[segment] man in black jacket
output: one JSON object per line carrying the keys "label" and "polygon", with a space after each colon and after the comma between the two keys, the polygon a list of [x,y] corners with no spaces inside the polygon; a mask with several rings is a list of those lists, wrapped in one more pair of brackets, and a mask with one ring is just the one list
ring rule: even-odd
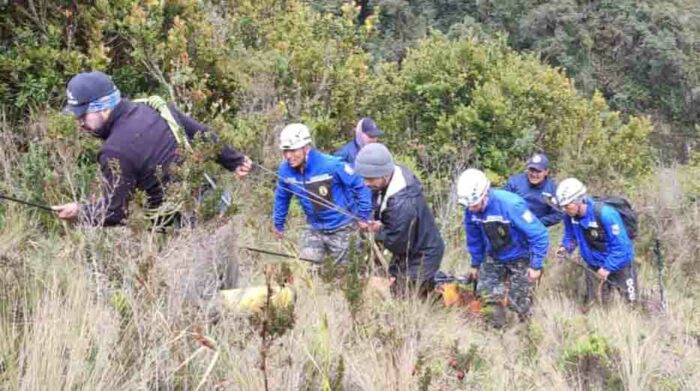
{"label": "man in black jacket", "polygon": [[402,292],[407,286],[417,288],[424,293],[432,289],[434,275],[439,269],[444,251],[444,243],[437,228],[433,215],[426,202],[421,184],[414,174],[406,167],[394,164],[392,155],[384,145],[375,143],[364,147],[357,156],[355,163],[355,172],[364,178],[365,185],[372,189],[375,208],[375,220],[371,220],[367,223],[359,223],[361,229],[376,233],[378,238],[383,240],[384,245],[393,255],[392,263],[389,271],[396,280],[391,287],[396,292]]}
{"label": "man in black jacket", "polygon": [[[155,208],[163,202],[164,192],[162,185],[169,181],[169,166],[178,161],[178,149],[183,147],[168,123],[158,111],[147,104],[131,102],[123,98],[109,76],[101,72],[86,72],[74,76],[67,85],[68,104],[65,109],[77,118],[82,130],[104,140],[98,156],[102,174],[108,187],[100,204],[106,206],[104,218],[88,217],[93,224],[108,226],[123,224],[128,212],[128,203],[135,189],[144,190],[148,196],[148,207]],[[245,176],[251,169],[251,160],[230,146],[223,145],[217,157],[217,162],[240,177]],[[199,132],[208,132],[207,128],[179,111],[173,105],[167,105],[178,126],[183,129],[187,139],[192,140]],[[67,220],[75,219],[80,214],[81,204],[75,202],[53,207],[59,218]],[[95,209],[82,204],[86,211]],[[216,136],[211,132],[211,139],[216,143]]]}

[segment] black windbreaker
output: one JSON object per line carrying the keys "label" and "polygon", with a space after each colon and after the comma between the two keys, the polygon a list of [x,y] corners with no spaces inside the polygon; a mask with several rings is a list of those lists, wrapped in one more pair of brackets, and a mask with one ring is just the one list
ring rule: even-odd
{"label": "black windbreaker", "polygon": [[383,194],[376,194],[376,217],[382,222],[383,228],[378,236],[383,238],[384,245],[394,256],[390,271],[395,276],[403,275],[417,281],[432,280],[440,266],[444,250],[444,243],[437,227],[432,213],[426,202],[420,182],[408,168],[397,165],[389,185]]}
{"label": "black windbreaker", "polygon": [[[148,207],[157,207],[163,200],[163,189],[161,184],[167,184],[170,178],[168,167],[177,160],[179,147],[171,130],[158,111],[143,103],[135,103],[123,99],[114,109],[105,125],[96,135],[104,140],[98,158],[106,186],[102,203],[108,205],[104,219],[91,218],[93,224],[108,226],[122,224],[127,215],[128,203],[135,189],[143,190],[148,195]],[[174,106],[168,105],[178,123],[184,130],[191,141],[198,132],[208,132],[207,128],[179,111]],[[229,146],[223,145],[217,158],[217,162],[227,169],[233,171],[244,161],[244,155]],[[216,136],[212,133],[212,139],[216,142]],[[92,211],[97,208],[87,208]]]}

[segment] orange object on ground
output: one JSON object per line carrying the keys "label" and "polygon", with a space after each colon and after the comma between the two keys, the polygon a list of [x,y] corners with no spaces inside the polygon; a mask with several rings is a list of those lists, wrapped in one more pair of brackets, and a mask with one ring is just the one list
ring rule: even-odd
{"label": "orange object on ground", "polygon": [[470,316],[478,317],[481,316],[481,304],[475,293],[466,290],[456,283],[446,283],[435,288],[436,292],[442,295],[444,305],[450,307],[466,307]]}

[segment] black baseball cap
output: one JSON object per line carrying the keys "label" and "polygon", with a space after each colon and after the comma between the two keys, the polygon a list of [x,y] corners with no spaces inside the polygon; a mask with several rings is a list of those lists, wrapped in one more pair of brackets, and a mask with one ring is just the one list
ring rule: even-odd
{"label": "black baseball cap", "polygon": [[368,118],[361,118],[361,128],[362,132],[371,137],[378,137],[383,135],[383,132],[379,129],[377,125],[372,119]]}
{"label": "black baseball cap", "polygon": [[83,116],[87,110],[89,103],[105,96],[109,95],[115,91],[116,87],[111,78],[107,75],[98,71],[93,72],[86,72],[77,74],[68,82],[67,89],[67,104],[64,111],[71,112],[77,117]]}

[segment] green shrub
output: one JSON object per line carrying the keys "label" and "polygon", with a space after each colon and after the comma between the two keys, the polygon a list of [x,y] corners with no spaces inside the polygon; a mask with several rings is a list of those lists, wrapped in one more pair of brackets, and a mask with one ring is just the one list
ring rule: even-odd
{"label": "green shrub", "polygon": [[580,337],[575,343],[564,351],[562,358],[565,370],[575,377],[581,387],[588,389],[622,389],[621,381],[615,372],[614,366],[617,355],[603,336],[593,334]]}
{"label": "green shrub", "polygon": [[425,41],[416,49],[409,52],[400,68],[392,64],[385,64],[372,84],[373,94],[366,97],[365,106],[388,132],[387,140],[397,152],[417,156],[420,167],[427,172],[433,172],[437,165],[469,164],[478,166],[490,172],[496,183],[522,167],[528,155],[536,151],[546,151],[551,157],[557,170],[602,180],[639,177],[648,171],[651,161],[647,138],[650,124],[647,120],[634,118],[625,124],[618,114],[610,110],[598,94],[589,100],[579,96],[569,80],[559,71],[546,66],[534,57],[519,55],[508,49],[502,41],[483,43],[470,39],[456,41],[434,38]]}

